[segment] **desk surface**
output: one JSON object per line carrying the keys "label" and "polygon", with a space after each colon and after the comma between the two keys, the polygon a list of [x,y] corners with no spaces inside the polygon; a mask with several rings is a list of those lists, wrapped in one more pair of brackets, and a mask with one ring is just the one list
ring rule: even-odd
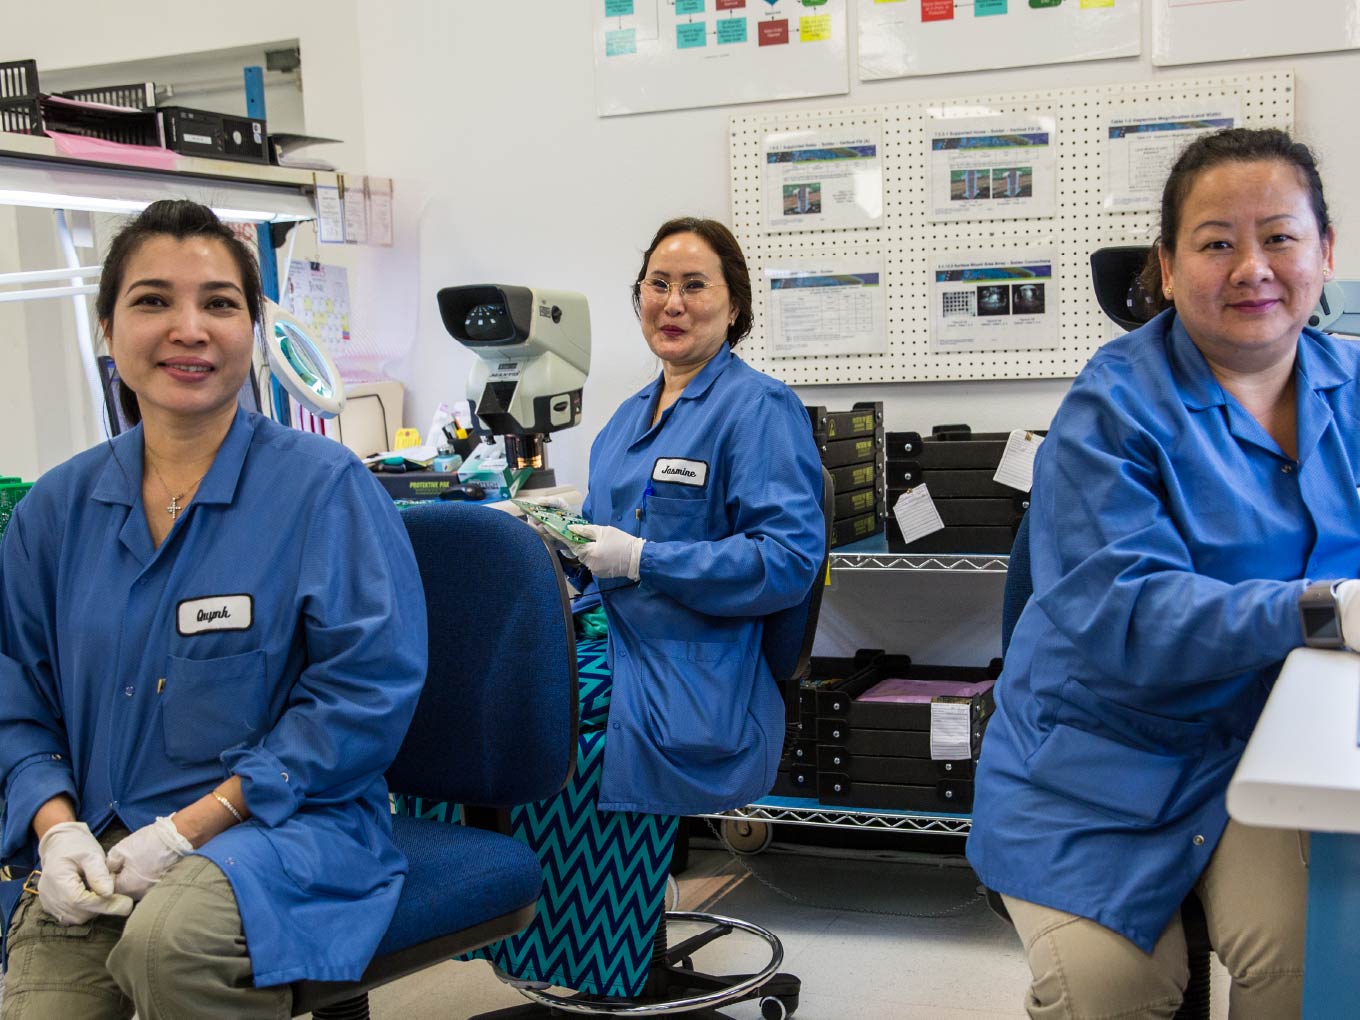
{"label": "desk surface", "polygon": [[1360,749],[1357,745],[1357,728],[1360,723],[1360,654],[1304,648],[1293,651],[1287,659],[1241,761],[1228,788],[1227,805],[1231,817],[1248,824],[1319,831],[1360,833]]}

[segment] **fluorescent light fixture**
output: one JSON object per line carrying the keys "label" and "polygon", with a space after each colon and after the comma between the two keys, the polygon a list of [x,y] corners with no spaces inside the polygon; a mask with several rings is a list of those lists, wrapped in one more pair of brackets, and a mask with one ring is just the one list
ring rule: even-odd
{"label": "fluorescent light fixture", "polygon": [[157,199],[186,198],[211,207],[221,219],[242,222],[297,222],[315,219],[316,213],[311,197],[298,185],[272,185],[260,182],[191,176],[171,176],[125,168],[103,168],[80,169],[33,160],[0,158],[0,204],[31,207],[135,215]]}

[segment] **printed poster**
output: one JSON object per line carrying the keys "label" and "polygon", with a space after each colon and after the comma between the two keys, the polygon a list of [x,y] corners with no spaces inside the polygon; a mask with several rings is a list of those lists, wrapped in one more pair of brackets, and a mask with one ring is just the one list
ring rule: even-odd
{"label": "printed poster", "polygon": [[765,219],[767,232],[880,226],[883,218],[883,169],[880,125],[864,128],[836,130],[816,129],[771,133],[764,141]]}
{"label": "printed poster", "polygon": [[[1105,209],[1113,211],[1155,210],[1159,208],[1162,191],[1171,168],[1183,149],[1197,137],[1216,130],[1241,125],[1240,102],[1233,97],[1209,103],[1167,103],[1151,99],[1138,103],[1129,102],[1128,107],[1145,111],[1134,115],[1109,116],[1106,133],[1106,182],[1103,203]],[[1148,103],[1158,103],[1155,110],[1147,111]]]}
{"label": "printed poster", "polygon": [[1059,298],[1055,269],[1055,249],[1051,245],[982,252],[937,255],[932,263],[930,300],[932,309],[931,352],[945,354],[1001,350],[1055,349],[1059,346],[1058,311]]}
{"label": "printed poster", "polygon": [[1051,113],[1015,117],[993,116],[948,117],[938,110],[931,110],[927,120],[931,201],[929,219],[936,221],[1052,217],[1056,209],[1056,120]]}
{"label": "printed poster", "polygon": [[884,353],[887,349],[886,309],[886,277],[883,255],[864,256],[831,256],[787,262],[765,270],[768,351],[772,357]]}

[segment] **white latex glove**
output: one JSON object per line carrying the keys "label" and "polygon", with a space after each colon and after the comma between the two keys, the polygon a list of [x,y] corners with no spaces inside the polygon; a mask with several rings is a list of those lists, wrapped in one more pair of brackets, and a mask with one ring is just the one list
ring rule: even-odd
{"label": "white latex glove", "polygon": [[193,845],[178,832],[171,817],[157,817],[153,823],[143,826],[123,839],[110,850],[108,856],[108,869],[115,877],[115,891],[139,902],[146,894],[177,861],[193,851]]}
{"label": "white latex glove", "polygon": [[575,550],[578,558],[596,578],[626,577],[634,582],[640,579],[640,559],[645,540],[611,526],[583,525],[572,525],[571,532],[591,540],[588,544],[577,546]]}
{"label": "white latex glove", "polygon": [[[548,528],[534,517],[525,513],[523,520],[554,548],[556,548],[570,558],[576,559],[576,547],[562,539],[562,537]],[[534,500],[542,505],[565,511],[570,510],[570,506],[564,497],[556,495],[549,495]]]}
{"label": "white latex glove", "polygon": [[108,868],[104,851],[85,823],[69,821],[53,825],[44,834],[39,843],[41,874],[38,881],[38,898],[43,909],[63,925],[82,924],[99,915],[128,916],[134,904],[128,896],[115,894],[115,884]]}
{"label": "white latex glove", "polygon": [[1360,580],[1346,580],[1337,585],[1334,595],[1336,601],[1341,640],[1346,647],[1354,651],[1360,651]]}

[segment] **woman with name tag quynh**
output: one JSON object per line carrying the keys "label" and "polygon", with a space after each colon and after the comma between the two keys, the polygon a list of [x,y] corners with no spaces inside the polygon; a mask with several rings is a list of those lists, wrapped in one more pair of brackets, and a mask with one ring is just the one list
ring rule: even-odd
{"label": "woman with name tag quynh", "polygon": [[[732,349],[751,329],[751,286],[744,258],[730,230],[713,220],[685,218],[664,223],[645,252],[632,294],[646,344],[661,361],[661,374],[622,404],[593,442],[585,517],[594,523],[577,528],[591,542],[571,547],[579,560],[577,621],[604,619],[607,638],[579,642],[582,734],[576,776],[561,796],[521,811],[516,829],[538,848],[548,877],[538,916],[526,933],[481,951],[507,975],[607,995],[631,996],[640,992],[660,916],[678,815],[718,811],[748,803],[770,791],[784,738],[784,705],[761,648],[762,618],[799,602],[808,592],[824,553],[821,469],[807,413],[789,387],[747,366]],[[591,871],[584,881],[554,882],[564,860]]]}
{"label": "woman with name tag quynh", "polygon": [[384,772],[400,745],[423,683],[426,653],[424,594],[405,530],[389,498],[353,454],[336,442],[290,429],[238,407],[237,395],[249,371],[263,301],[255,257],[209,209],[183,200],[154,203],[116,236],[104,266],[95,308],[121,381],[125,414],[139,425],[47,472],[17,507],[0,546],[0,858],[11,867],[33,867],[8,927],[4,1018],[240,1018],[289,1016],[293,980],[357,980],[386,929],[402,886],[406,863],[393,844]]}

